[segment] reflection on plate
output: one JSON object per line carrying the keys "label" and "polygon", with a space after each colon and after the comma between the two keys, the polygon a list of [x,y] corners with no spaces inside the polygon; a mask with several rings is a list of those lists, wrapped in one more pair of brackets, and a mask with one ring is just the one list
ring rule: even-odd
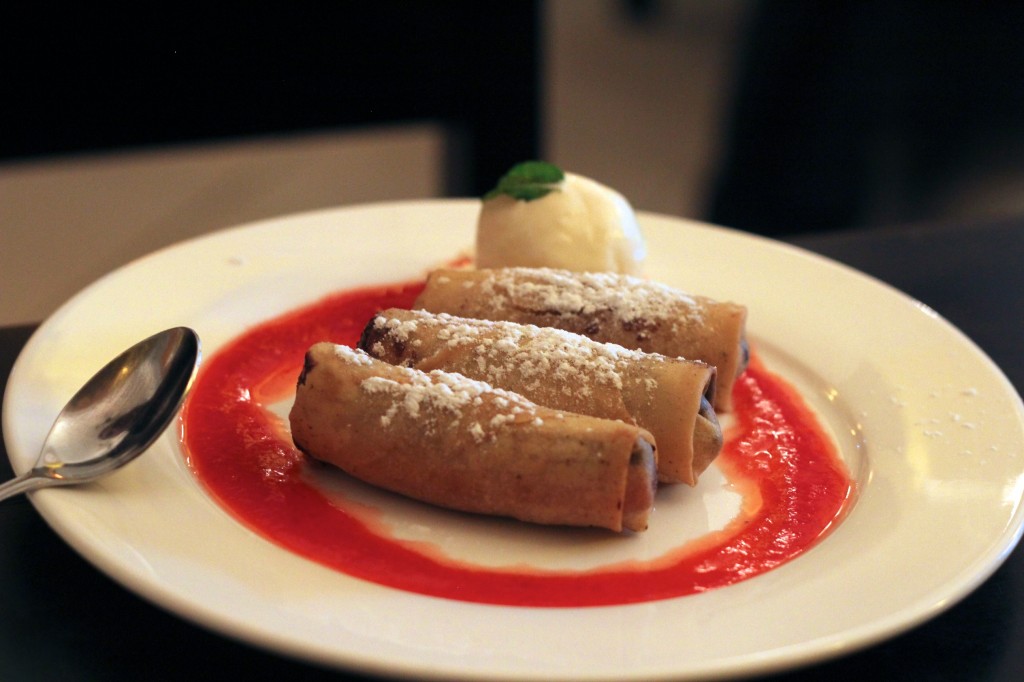
{"label": "reflection on plate", "polygon": [[[1021,531],[1024,484],[1024,407],[1006,379],[972,343],[930,310],[869,278],[818,257],[760,238],[661,216],[640,215],[650,247],[649,275],[672,286],[748,305],[749,330],[766,364],[796,385],[832,433],[859,486],[859,500],[844,523],[822,543],[789,564],[751,580],[700,595],[638,605],[576,609],[509,608],[457,602],[409,594],[352,579],[281,550],[240,526],[205,494],[189,472],[170,433],[145,458],[87,490],[41,490],[33,499],[45,519],[78,551],[125,586],[187,618],[246,641],[317,662],[385,674],[443,678],[606,679],[703,677],[775,670],[851,651],[913,626],[956,602],[991,574],[1017,542]],[[54,415],[83,379],[117,350],[157,329],[186,324],[200,332],[208,355],[246,327],[337,289],[416,277],[469,247],[478,203],[469,200],[382,204],[303,214],[224,231],[155,253],[103,278],[70,301],[38,330],[14,368],[5,398],[4,427],[14,469],[29,467]]]}

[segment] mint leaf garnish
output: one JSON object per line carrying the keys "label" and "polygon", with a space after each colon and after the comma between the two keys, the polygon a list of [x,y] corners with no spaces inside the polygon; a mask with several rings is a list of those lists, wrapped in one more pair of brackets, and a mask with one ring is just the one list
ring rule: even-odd
{"label": "mint leaf garnish", "polygon": [[483,200],[491,199],[505,193],[517,200],[530,201],[541,198],[556,189],[555,185],[563,180],[565,176],[564,172],[555,165],[541,161],[526,161],[515,165],[499,180],[497,186],[483,196]]}

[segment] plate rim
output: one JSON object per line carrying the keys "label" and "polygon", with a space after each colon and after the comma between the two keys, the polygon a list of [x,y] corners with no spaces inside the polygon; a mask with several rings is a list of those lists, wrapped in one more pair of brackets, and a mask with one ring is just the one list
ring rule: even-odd
{"label": "plate rim", "polygon": [[[1016,547],[1024,530],[1023,511],[1018,505],[1007,525],[1005,534],[993,540],[989,555],[976,557],[973,563],[979,566],[970,580],[962,581],[957,592],[941,602],[918,606],[911,618],[905,614],[882,627],[866,625],[860,635],[823,638],[819,646],[808,649],[807,642],[793,644],[791,653],[765,652],[750,655],[751,662],[727,669],[719,665],[683,673],[718,677],[783,670],[850,653],[880,642],[930,619],[956,604],[991,576]],[[223,239],[262,227],[275,228],[283,224],[329,219],[355,211],[408,211],[441,205],[456,206],[462,210],[477,204],[475,200],[412,200],[320,209],[270,218],[235,226],[173,244],[148,254],[106,274],[67,301],[34,332],[12,367],[3,406],[5,435],[14,432],[9,428],[15,419],[11,404],[41,340],[68,310],[72,310],[104,283],[116,278],[125,271],[212,238]],[[640,224],[666,222],[676,226],[688,226],[758,243],[767,249],[778,249],[843,272],[847,276],[861,279],[903,300],[906,305],[917,308],[950,332],[976,356],[983,360],[1006,392],[1014,398],[1018,419],[1024,414],[1024,405],[1012,384],[995,362],[969,337],[943,317],[920,302],[885,282],[834,260],[794,245],[721,227],[660,214],[639,212]],[[181,597],[173,592],[163,594],[109,562],[108,558],[69,531],[66,522],[45,495],[32,496],[32,503],[47,522],[78,552],[103,571],[134,592],[190,621],[199,623],[179,604],[172,604]],[[251,633],[241,633],[220,622],[218,632],[293,656],[334,665],[352,665],[365,672],[407,676],[428,674],[432,677],[467,676],[465,670],[396,669],[394,662],[374,667],[374,660],[324,661],[313,653],[260,640]],[[478,672],[468,674],[472,679],[495,679],[508,677],[508,670],[494,677]],[[7,435],[12,466],[16,466],[14,436]],[[679,677],[679,670],[664,670],[654,677]],[[208,620],[218,620],[214,609],[204,617]],[[591,673],[585,679],[613,679]],[[516,675],[521,679],[542,679],[538,676]],[[837,646],[839,638],[845,641],[845,646]],[[646,670],[643,674],[646,678],[654,671]]]}

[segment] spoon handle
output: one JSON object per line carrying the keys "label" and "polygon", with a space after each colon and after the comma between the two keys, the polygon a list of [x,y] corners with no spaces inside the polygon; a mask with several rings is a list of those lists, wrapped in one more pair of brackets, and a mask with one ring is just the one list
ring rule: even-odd
{"label": "spoon handle", "polygon": [[7,482],[0,484],[0,501],[19,494],[33,491],[54,484],[53,480],[46,477],[37,475],[34,471],[29,471]]}

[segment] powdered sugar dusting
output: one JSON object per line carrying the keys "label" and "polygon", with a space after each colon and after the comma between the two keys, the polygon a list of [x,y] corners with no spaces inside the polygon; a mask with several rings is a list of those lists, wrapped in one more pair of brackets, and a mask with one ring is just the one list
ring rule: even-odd
{"label": "powdered sugar dusting", "polygon": [[604,311],[611,311],[617,318],[627,322],[640,319],[653,320],[675,320],[684,310],[694,323],[699,323],[700,312],[695,298],[685,293],[661,284],[632,276],[606,272],[594,273],[581,273],[545,268],[505,268],[490,271],[490,276],[479,283],[486,295],[494,298],[496,307],[510,305],[559,314],[574,314],[591,315]]}
{"label": "powdered sugar dusting", "polygon": [[395,339],[402,342],[407,342],[411,334],[415,333],[417,328],[417,324],[415,320],[400,320],[396,318],[386,318],[378,315],[374,320],[374,327],[379,330],[386,330]]}
{"label": "powdered sugar dusting", "polygon": [[[537,413],[537,406],[520,395],[496,388],[485,382],[471,379],[459,374],[435,370],[428,373],[410,368],[387,365],[373,358],[362,350],[336,345],[335,354],[344,361],[357,366],[369,366],[376,363],[387,367],[389,376],[376,375],[365,378],[359,384],[360,390],[369,395],[383,395],[391,401],[380,419],[382,427],[389,428],[399,414],[407,418],[420,421],[430,430],[445,425],[450,428],[465,428],[477,443],[492,437],[495,430],[511,422],[542,423]],[[486,418],[485,423],[481,423],[482,416]]]}
{"label": "powdered sugar dusting", "polygon": [[342,360],[350,364],[365,366],[371,365],[375,362],[374,358],[362,350],[342,345],[334,345],[334,353]]}
{"label": "powdered sugar dusting", "polygon": [[[468,353],[476,375],[491,384],[500,386],[512,380],[526,392],[533,391],[543,385],[561,385],[564,392],[587,393],[589,384],[622,390],[624,372],[629,364],[643,360],[649,362],[665,362],[664,356],[627,349],[615,344],[597,342],[576,334],[558,329],[508,322],[462,318],[443,313],[433,314],[422,311],[401,311],[401,318],[378,316],[373,323],[376,328],[385,330],[394,341],[407,342],[418,328],[429,328],[446,347]],[[646,383],[647,390],[654,390],[658,384],[648,376]]]}

